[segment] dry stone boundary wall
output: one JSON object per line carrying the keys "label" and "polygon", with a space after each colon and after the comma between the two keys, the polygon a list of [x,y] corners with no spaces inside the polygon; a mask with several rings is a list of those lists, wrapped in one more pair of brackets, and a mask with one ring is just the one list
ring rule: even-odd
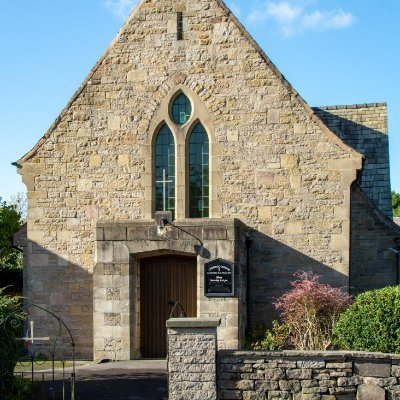
{"label": "dry stone boundary wall", "polygon": [[400,399],[400,355],[377,353],[351,352],[251,351],[216,350],[218,320],[195,319],[187,318],[167,321],[169,343],[168,358],[169,386],[169,399],[212,399],[273,400],[389,400]]}
{"label": "dry stone boundary wall", "polygon": [[218,359],[218,386],[220,399],[271,399],[304,400],[371,400],[400,399],[400,387],[399,383],[400,369],[400,356],[370,353],[322,352],[297,352],[293,351],[275,352],[250,352],[220,351]]}

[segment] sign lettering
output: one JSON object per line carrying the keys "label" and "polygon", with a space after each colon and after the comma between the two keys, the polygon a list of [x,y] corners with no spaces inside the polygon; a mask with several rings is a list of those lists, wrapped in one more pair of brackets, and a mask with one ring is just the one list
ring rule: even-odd
{"label": "sign lettering", "polygon": [[216,259],[205,264],[204,276],[205,278],[205,296],[212,297],[234,297],[234,264],[230,262],[220,259]]}

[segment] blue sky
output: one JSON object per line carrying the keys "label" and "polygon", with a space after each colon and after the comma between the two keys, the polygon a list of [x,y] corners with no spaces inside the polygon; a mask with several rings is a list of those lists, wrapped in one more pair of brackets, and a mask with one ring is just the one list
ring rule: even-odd
{"label": "blue sky", "polygon": [[[400,53],[399,49],[400,33],[398,18],[400,14],[400,2],[396,0],[355,0],[351,1],[337,0],[231,0],[228,5],[288,80],[311,106],[382,102],[388,102],[392,188],[400,193]],[[53,122],[117,32],[136,0],[37,0],[25,1],[3,2],[0,9],[0,38],[1,58],[0,81],[0,133],[1,137],[0,156],[0,197],[6,199],[25,188],[11,164],[31,149]]]}

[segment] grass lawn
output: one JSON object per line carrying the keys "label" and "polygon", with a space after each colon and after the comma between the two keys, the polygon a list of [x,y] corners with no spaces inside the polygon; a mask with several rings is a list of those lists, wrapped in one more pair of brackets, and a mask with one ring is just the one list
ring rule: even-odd
{"label": "grass lawn", "polygon": [[[36,371],[51,370],[52,368],[52,362],[50,361],[36,361],[34,365],[34,370]],[[16,368],[15,366],[14,372],[18,373],[27,372],[31,372],[31,367],[32,369],[31,363],[27,361],[28,362],[25,362],[17,363]],[[62,368],[63,363],[60,361],[55,361],[53,366],[57,369]],[[72,367],[73,365],[72,361],[66,361],[65,364],[65,368]],[[76,362],[75,366],[82,365],[82,362]]]}

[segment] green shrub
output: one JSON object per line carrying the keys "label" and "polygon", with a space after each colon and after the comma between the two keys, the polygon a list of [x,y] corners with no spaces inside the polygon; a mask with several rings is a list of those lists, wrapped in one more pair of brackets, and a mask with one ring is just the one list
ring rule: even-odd
{"label": "green shrub", "polygon": [[[15,297],[4,294],[5,288],[0,288],[0,375],[0,384],[3,385],[5,390],[11,388],[11,383],[13,379],[13,373],[16,362],[18,358],[19,350],[21,343],[16,341],[15,338],[21,335],[22,326],[24,318],[24,314],[20,308],[21,297]],[[4,389],[0,388],[0,392]]]}
{"label": "green shrub", "polygon": [[0,270],[5,269],[11,270],[16,269],[22,269],[22,254],[18,251],[10,246],[10,237],[17,232],[21,225],[21,216],[14,205],[9,205],[0,198]]}
{"label": "green shrub", "polygon": [[400,194],[393,191],[391,192],[392,196],[392,202],[393,212],[393,216],[398,217],[400,217]]}
{"label": "green shrub", "polygon": [[334,343],[340,348],[344,350],[370,351],[375,352],[400,353],[400,286],[395,286],[367,292],[361,294],[356,297],[355,301],[340,317],[334,328]]}
{"label": "green shrub", "polygon": [[257,350],[261,350],[263,349],[261,344],[265,336],[265,331],[266,333],[267,329],[266,325],[262,324],[257,324],[250,329],[246,332],[245,347],[246,349]]}
{"label": "green shrub", "polygon": [[284,324],[279,324],[279,322],[274,320],[272,323],[272,328],[266,330],[264,338],[262,342],[263,349],[268,350],[278,350],[285,349],[289,347],[289,340],[290,330],[288,325]]}
{"label": "green shrub", "polygon": [[280,322],[274,320],[272,323],[272,328],[268,328],[264,325],[259,325],[254,328],[248,332],[246,339],[246,348],[254,350],[280,350],[288,347],[289,329],[287,325],[282,325],[278,323]]}
{"label": "green shrub", "polygon": [[32,397],[32,384],[30,380],[25,378],[23,378],[20,376],[14,376],[13,379],[13,387],[12,394],[8,393],[6,395],[5,400],[24,400],[31,399]]}

